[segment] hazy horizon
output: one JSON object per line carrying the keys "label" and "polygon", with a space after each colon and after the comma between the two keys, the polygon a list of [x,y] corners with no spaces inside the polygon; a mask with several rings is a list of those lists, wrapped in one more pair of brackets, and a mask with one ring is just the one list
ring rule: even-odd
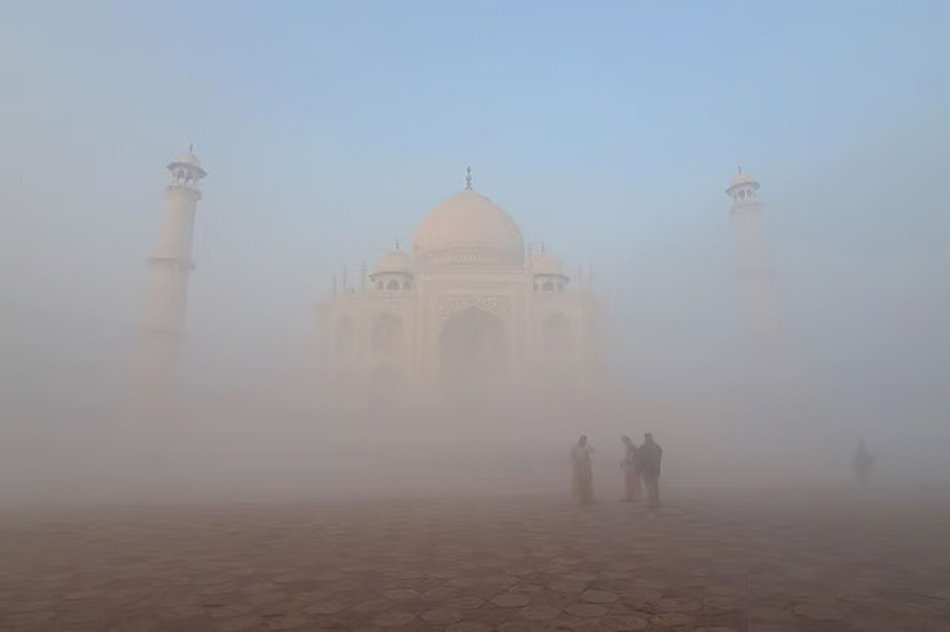
{"label": "hazy horizon", "polygon": [[[0,65],[7,80],[0,106],[0,187],[5,193],[2,239],[3,434],[10,477],[34,471],[74,446],[71,439],[115,421],[146,290],[148,257],[155,246],[164,210],[165,165],[191,143],[208,171],[198,212],[182,381],[194,428],[208,424],[208,442],[219,441],[229,417],[237,428],[234,453],[252,449],[264,417],[234,412],[235,396],[265,409],[287,405],[286,418],[272,419],[275,450],[312,435],[298,428],[309,408],[297,400],[312,350],[316,302],[330,290],[332,275],[372,265],[398,239],[407,249],[420,218],[463,185],[465,166],[473,166],[475,188],[499,204],[518,222],[529,244],[545,243],[571,273],[589,265],[608,308],[611,378],[630,406],[613,402],[591,415],[611,415],[597,440],[605,444],[614,427],[653,431],[692,455],[708,440],[724,460],[747,458],[766,467],[767,454],[821,455],[822,469],[864,437],[892,473],[947,480],[950,398],[949,184],[950,86],[945,80],[947,5],[939,3],[800,3],[783,7],[750,3],[606,3],[585,10],[571,5],[486,3],[414,3],[414,11],[383,3],[282,5],[10,3],[0,24]],[[782,391],[757,371],[745,326],[738,246],[725,189],[739,164],[761,183],[763,231],[784,334]],[[568,448],[577,431],[601,422],[580,420],[551,427],[542,444]],[[526,430],[544,431],[544,410],[522,414]],[[358,451],[362,434],[344,443]]]}

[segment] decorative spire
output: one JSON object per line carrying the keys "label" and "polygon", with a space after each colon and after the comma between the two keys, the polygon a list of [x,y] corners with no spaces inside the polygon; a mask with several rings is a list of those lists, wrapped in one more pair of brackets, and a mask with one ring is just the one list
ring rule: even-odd
{"label": "decorative spire", "polygon": [[465,190],[472,190],[472,170],[469,165],[466,169],[466,181]]}
{"label": "decorative spire", "polygon": [[194,154],[194,144],[192,141],[189,146],[189,153]]}
{"label": "decorative spire", "polygon": [[400,250],[400,240],[397,238],[396,237],[395,244],[395,250],[398,251]]}

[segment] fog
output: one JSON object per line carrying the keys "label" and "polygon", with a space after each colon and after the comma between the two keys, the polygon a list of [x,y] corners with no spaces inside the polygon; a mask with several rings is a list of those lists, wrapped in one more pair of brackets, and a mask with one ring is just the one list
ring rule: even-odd
{"label": "fog", "polygon": [[[950,288],[948,155],[950,98],[943,76],[945,8],[869,9],[844,28],[832,9],[812,6],[797,16],[748,6],[721,7],[708,31],[698,25],[712,8],[615,6],[575,17],[562,7],[528,15],[491,2],[468,10],[429,6],[421,24],[381,7],[305,9],[302,24],[287,12],[239,7],[228,21],[208,7],[56,6],[55,17],[23,3],[8,9],[0,34],[5,86],[0,100],[2,221],[0,504],[282,499],[569,493],[571,447],[582,433],[592,438],[599,494],[619,495],[620,436],[653,432],[665,450],[664,479],[676,487],[850,486],[851,452],[862,438],[879,461],[875,475],[884,485],[950,483]],[[425,213],[462,188],[465,166],[473,166],[476,189],[510,213],[531,247],[557,253],[576,287],[581,265],[602,308],[603,365],[593,394],[530,394],[514,387],[505,398],[455,401],[343,401],[319,367],[317,308],[348,269],[351,284],[399,239],[407,250]],[[192,143],[208,174],[197,210],[185,336],[171,394],[148,402],[133,392],[132,377],[153,254],[165,211],[166,164]],[[725,193],[739,162],[761,185],[760,236],[773,314],[767,339],[756,335],[749,314],[755,301],[742,268],[740,236]],[[741,15],[754,26],[745,38],[732,28]]]}

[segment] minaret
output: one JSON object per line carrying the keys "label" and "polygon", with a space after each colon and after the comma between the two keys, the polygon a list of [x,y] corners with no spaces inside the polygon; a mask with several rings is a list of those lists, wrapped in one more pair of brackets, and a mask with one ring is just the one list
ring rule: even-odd
{"label": "minaret", "polygon": [[167,165],[171,180],[166,188],[166,210],[158,245],[151,258],[149,288],[142,323],[142,337],[136,387],[137,395],[156,401],[166,400],[174,386],[176,367],[180,351],[185,322],[188,275],[194,267],[192,259],[192,247],[196,206],[202,196],[198,182],[207,175],[194,153],[193,146]]}
{"label": "minaret", "polygon": [[772,288],[770,267],[759,226],[762,208],[758,198],[759,183],[739,167],[726,192],[731,198],[731,210],[737,233],[741,254],[741,269],[744,285],[749,327],[753,342],[758,346],[772,347],[777,342],[780,326]]}

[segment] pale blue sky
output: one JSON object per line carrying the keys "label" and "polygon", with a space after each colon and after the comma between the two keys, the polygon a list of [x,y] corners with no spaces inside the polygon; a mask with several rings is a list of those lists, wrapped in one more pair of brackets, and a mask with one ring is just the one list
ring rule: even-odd
{"label": "pale blue sky", "polygon": [[[648,360],[636,370],[657,377],[656,388],[713,363],[735,338],[734,249],[723,188],[739,162],[762,182],[762,197],[769,205],[766,228],[788,319],[814,370],[827,370],[855,394],[908,374],[899,396],[910,402],[928,398],[942,387],[946,368],[948,188],[950,128],[950,4],[941,2],[540,2],[430,2],[357,3],[106,2],[8,2],[0,15],[0,138],[0,182],[4,197],[4,310],[15,316],[14,338],[38,373],[47,368],[32,345],[79,329],[101,349],[132,328],[144,292],[146,256],[155,243],[163,205],[164,164],[191,141],[210,172],[200,213],[190,315],[196,338],[223,353],[294,345],[309,332],[312,306],[334,269],[373,260],[398,237],[406,244],[424,211],[461,186],[466,164],[474,168],[476,188],[506,207],[533,241],[544,239],[572,270],[579,260],[593,262],[628,334],[623,344]],[[64,353],[65,341],[49,352],[50,363]]]}

